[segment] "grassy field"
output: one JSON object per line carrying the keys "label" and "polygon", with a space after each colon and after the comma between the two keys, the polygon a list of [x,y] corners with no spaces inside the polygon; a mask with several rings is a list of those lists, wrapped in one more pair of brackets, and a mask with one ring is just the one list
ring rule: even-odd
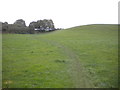
{"label": "grassy field", "polygon": [[85,25],[87,26],[82,26],[74,27],[69,29],[56,31],[48,33],[40,34],[3,34],[3,72],[2,70],[3,76],[3,88],[7,87],[12,88],[92,88],[96,87],[101,88],[105,87],[106,88],[113,88],[118,87],[118,29],[117,25]]}

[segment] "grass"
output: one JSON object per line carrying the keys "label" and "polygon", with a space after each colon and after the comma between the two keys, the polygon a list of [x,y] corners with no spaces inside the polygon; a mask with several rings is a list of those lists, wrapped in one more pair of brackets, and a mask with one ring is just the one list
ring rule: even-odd
{"label": "grass", "polygon": [[118,87],[118,30],[117,25],[88,25],[86,26],[82,26],[74,27],[69,29],[56,31],[54,32],[42,34],[3,34],[3,69],[2,74],[3,72],[3,87],[16,88],[70,88],[86,88],[86,87],[90,88],[94,87],[103,88],[114,88]]}

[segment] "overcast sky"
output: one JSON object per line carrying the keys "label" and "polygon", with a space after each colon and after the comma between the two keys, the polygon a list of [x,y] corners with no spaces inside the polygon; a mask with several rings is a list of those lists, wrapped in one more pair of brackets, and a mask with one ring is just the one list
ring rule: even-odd
{"label": "overcast sky", "polygon": [[32,21],[36,21],[42,19],[52,19],[55,24],[55,27],[58,28],[67,28],[81,25],[92,24],[117,24],[118,22],[118,1],[120,1],[120,0],[0,0],[0,21],[4,22],[6,21],[11,24],[15,22],[15,20],[20,19],[21,19],[25,20],[27,25]]}

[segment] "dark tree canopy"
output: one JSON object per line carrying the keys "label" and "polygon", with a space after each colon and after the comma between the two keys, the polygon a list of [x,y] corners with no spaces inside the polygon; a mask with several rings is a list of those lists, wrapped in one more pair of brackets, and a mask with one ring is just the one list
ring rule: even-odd
{"label": "dark tree canopy", "polygon": [[32,22],[28,25],[31,26],[35,29],[38,29],[42,31],[46,31],[55,30],[54,24],[52,20],[50,19],[51,20],[45,19],[43,20],[39,20],[36,22]]}
{"label": "dark tree canopy", "polygon": [[6,22],[2,23],[2,30],[5,32],[7,32],[8,28],[8,24],[9,23]]}
{"label": "dark tree canopy", "polygon": [[19,19],[15,21],[14,24],[17,25],[26,27],[25,21],[23,19]]}
{"label": "dark tree canopy", "polygon": [[30,23],[28,27],[27,28],[25,21],[23,19],[19,19],[15,21],[14,24],[9,24],[6,22],[2,23],[2,29],[3,33],[18,33],[25,34],[30,33],[30,34],[42,32],[48,31],[52,31],[56,30],[54,26],[54,24],[52,20],[50,19],[37,20],[36,22],[34,21]]}

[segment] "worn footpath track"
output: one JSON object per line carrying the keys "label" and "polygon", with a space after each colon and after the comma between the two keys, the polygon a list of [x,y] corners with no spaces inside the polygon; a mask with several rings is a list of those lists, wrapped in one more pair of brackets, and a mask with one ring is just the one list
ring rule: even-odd
{"label": "worn footpath track", "polygon": [[45,39],[43,40],[48,43],[53,45],[54,46],[58,47],[62,53],[66,55],[70,61],[71,62],[69,66],[71,77],[74,84],[74,87],[77,88],[90,88],[95,86],[93,84],[92,81],[88,80],[88,77],[87,79],[86,74],[81,64],[80,63],[80,59],[78,55],[71,49],[67,47],[64,45],[63,45],[57,41]]}

